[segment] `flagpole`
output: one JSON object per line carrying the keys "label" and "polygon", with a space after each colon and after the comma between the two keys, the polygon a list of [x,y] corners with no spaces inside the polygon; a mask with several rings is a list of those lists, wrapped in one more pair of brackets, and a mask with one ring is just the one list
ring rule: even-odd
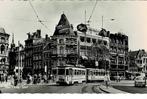
{"label": "flagpole", "polygon": [[103,15],[102,17],[102,29],[103,27]]}

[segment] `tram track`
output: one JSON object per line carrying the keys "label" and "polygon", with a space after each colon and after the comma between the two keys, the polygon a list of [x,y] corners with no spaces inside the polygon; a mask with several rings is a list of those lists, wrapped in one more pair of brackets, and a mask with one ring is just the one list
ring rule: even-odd
{"label": "tram track", "polygon": [[98,84],[94,85],[96,84],[92,85],[89,84],[85,85],[83,88],[82,86],[81,93],[94,93],[101,94],[105,94],[107,92],[105,92],[100,89],[100,85],[96,85]]}

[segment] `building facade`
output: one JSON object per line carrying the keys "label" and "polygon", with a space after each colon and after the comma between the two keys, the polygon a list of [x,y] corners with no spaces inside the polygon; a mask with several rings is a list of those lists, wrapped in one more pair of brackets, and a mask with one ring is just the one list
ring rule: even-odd
{"label": "building facade", "polygon": [[129,67],[129,72],[133,74],[135,74],[141,72],[146,72],[147,68],[147,52],[146,54],[145,50],[138,50],[136,51],[130,51],[129,54],[129,58],[130,62]]}
{"label": "building facade", "polygon": [[9,44],[9,34],[6,33],[4,28],[0,28],[0,72],[1,74],[7,72],[8,70],[9,65],[8,58],[8,54],[9,48],[8,50]]}
{"label": "building facade", "polygon": [[28,37],[26,41],[25,39],[25,48],[24,50],[25,54],[25,58],[23,72],[25,77],[29,72],[29,74],[42,73],[44,71],[43,58],[43,52],[44,42],[44,38],[41,37],[41,30],[37,30],[36,32],[32,33],[33,34],[28,33]]}
{"label": "building facade", "polygon": [[58,24],[55,29],[55,31],[53,35],[54,36],[51,36],[52,43],[51,44],[51,62],[52,68],[58,66],[65,66],[69,64],[76,65],[77,59],[77,36],[75,32],[74,33],[72,25],[69,22],[64,14],[62,14]]}
{"label": "building facade", "polygon": [[[98,45],[104,45],[108,50],[109,48],[109,33],[106,31],[104,31],[108,33],[104,34],[106,33],[102,34],[105,36],[101,36],[100,33],[103,31],[99,31],[95,29],[90,28],[88,25],[83,24],[79,24],[76,31],[74,31],[73,27],[69,22],[65,14],[62,14],[58,24],[55,29],[54,35],[52,36],[51,37],[51,64],[52,66],[50,67],[62,66],[71,65],[75,66],[78,65],[82,65],[88,68],[91,68],[96,67],[96,62],[98,63],[97,67],[98,69],[99,61],[101,61],[97,59],[101,56],[97,56],[93,55],[96,54],[92,50],[95,44]],[[109,60],[108,56],[106,60],[109,61]]]}
{"label": "building facade", "polygon": [[[102,63],[102,60],[105,60],[105,62],[108,62],[107,66],[108,68],[109,63],[109,56],[106,56],[105,59],[103,57],[100,51],[100,49],[104,51],[104,49],[107,49],[109,54],[109,35],[108,31],[104,30],[104,32],[102,28],[102,30],[97,30],[92,28],[87,25],[84,26],[84,24],[79,24],[77,27],[77,37],[78,45],[79,55],[81,58],[81,64],[88,68],[104,68],[105,70],[105,65],[100,63]],[[103,34],[103,36],[100,35]],[[86,30],[81,30],[84,29]]]}
{"label": "building facade", "polygon": [[128,60],[129,62],[128,55],[128,36],[125,35],[121,33],[117,33],[113,34],[110,34],[110,75],[113,76],[125,76],[126,74],[127,69],[128,71],[128,63],[129,65]]}
{"label": "building facade", "polygon": [[18,75],[20,76],[18,77],[22,77],[24,65],[24,63],[25,59],[24,61],[25,57],[24,46],[23,45],[19,43],[20,44],[16,47],[15,48],[15,52],[16,56],[15,59],[16,57],[15,61],[16,59],[16,64],[14,70],[15,74]]}

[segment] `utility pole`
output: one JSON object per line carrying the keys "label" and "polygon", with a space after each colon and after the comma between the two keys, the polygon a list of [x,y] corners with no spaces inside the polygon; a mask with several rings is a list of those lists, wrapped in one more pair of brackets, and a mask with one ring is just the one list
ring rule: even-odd
{"label": "utility pole", "polygon": [[103,28],[103,15],[102,17],[102,30]]}

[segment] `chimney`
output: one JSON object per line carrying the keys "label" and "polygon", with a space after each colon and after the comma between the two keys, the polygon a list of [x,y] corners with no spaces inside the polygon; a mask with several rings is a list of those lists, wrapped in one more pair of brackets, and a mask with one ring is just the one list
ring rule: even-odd
{"label": "chimney", "polygon": [[41,36],[41,30],[37,30],[37,37],[40,38]]}
{"label": "chimney", "polygon": [[46,33],[45,37],[46,41],[48,39],[48,35]]}

